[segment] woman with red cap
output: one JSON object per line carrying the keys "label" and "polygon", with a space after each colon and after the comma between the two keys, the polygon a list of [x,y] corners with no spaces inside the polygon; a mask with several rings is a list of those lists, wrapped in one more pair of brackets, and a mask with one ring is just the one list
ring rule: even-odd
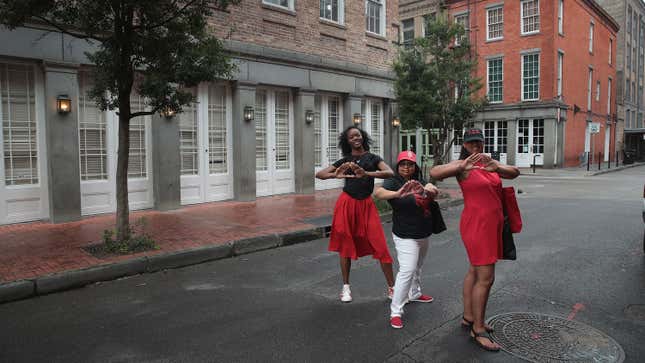
{"label": "woman with red cap", "polygon": [[485,350],[499,351],[500,346],[493,341],[488,334],[492,329],[485,324],[485,312],[490,291],[494,282],[495,264],[502,256],[502,235],[504,220],[502,201],[502,183],[500,178],[515,179],[520,173],[518,168],[502,164],[483,153],[484,136],[481,129],[474,128],[466,130],[460,158],[447,164],[433,167],[430,173],[433,178],[439,180],[454,176],[457,178],[464,197],[464,208],[460,222],[460,232],[470,263],[470,267],[465,277],[463,287],[463,297],[464,309],[461,325],[470,328],[470,334],[474,342]]}
{"label": "woman with red cap", "polygon": [[397,164],[394,177],[387,179],[382,186],[377,188],[375,192],[375,198],[389,201],[393,211],[392,220],[393,224],[392,233],[399,264],[399,270],[396,277],[393,296],[390,308],[390,326],[398,330],[403,327],[402,318],[404,305],[408,302],[419,302],[428,303],[433,301],[432,297],[421,293],[420,279],[421,269],[428,249],[429,238],[432,233],[432,219],[429,208],[431,202],[438,193],[437,187],[430,183],[426,183],[416,162],[416,155],[411,151],[402,151],[397,158]]}
{"label": "woman with red cap", "polygon": [[374,258],[379,260],[388,286],[387,292],[390,297],[394,283],[391,257],[388,250],[380,218],[371,196],[374,188],[374,178],[386,179],[393,176],[393,172],[380,156],[370,153],[371,138],[366,132],[354,126],[350,126],[339,135],[339,145],[342,151],[343,157],[324,169],[316,173],[316,177],[320,179],[340,178],[345,180],[345,185],[342,192],[337,201],[335,206],[328,249],[339,253],[343,285],[340,296],[342,302],[352,302],[349,280],[352,259],[371,254]]}

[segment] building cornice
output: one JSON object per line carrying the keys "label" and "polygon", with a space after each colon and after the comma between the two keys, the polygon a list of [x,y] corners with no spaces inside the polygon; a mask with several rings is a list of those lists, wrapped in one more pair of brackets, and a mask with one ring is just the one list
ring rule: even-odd
{"label": "building cornice", "polygon": [[225,49],[237,58],[257,60],[268,60],[275,61],[286,64],[317,68],[343,72],[355,75],[362,75],[367,77],[379,79],[394,80],[395,76],[393,72],[376,69],[368,66],[330,58],[268,47],[260,45],[231,40],[223,41]]}

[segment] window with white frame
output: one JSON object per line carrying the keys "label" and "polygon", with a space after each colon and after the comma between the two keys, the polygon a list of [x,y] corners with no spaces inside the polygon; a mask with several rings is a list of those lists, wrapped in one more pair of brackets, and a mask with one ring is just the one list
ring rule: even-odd
{"label": "window with white frame", "polygon": [[412,46],[414,39],[414,20],[412,17],[411,19],[407,19],[402,21],[402,43],[406,48]]}
{"label": "window with white frame", "polygon": [[631,83],[629,78],[626,79],[625,96],[625,101],[630,101],[631,97],[631,91],[630,93],[631,87]]}
{"label": "window with white frame", "polygon": [[93,85],[93,83],[88,72],[84,71],[78,73],[79,87],[78,118],[79,128],[79,150],[80,172],[81,180],[108,180],[107,159],[107,142],[106,121],[105,112],[101,111],[94,100],[90,99],[89,92]]}
{"label": "window with white frame", "polygon": [[632,53],[630,49],[631,49],[631,46],[628,41],[625,54],[626,52],[626,63],[625,61],[628,71],[632,70],[631,69],[631,55]]}
{"label": "window with white frame", "polygon": [[540,28],[539,0],[525,0],[521,2],[521,34],[528,34],[535,33],[539,32]]}
{"label": "window with white frame", "polygon": [[290,10],[294,10],[294,0],[262,0],[264,4],[268,4],[277,6],[285,8]]}
{"label": "window with white frame", "polygon": [[564,0],[559,0],[558,15],[558,30],[559,34],[563,34],[563,18],[564,4]]}
{"label": "window with white frame", "polygon": [[341,24],[345,23],[344,22],[344,0],[320,0],[320,18]]}
{"label": "window with white frame", "polygon": [[558,60],[557,67],[558,65],[557,72],[557,96],[561,98],[562,96],[562,89],[563,81],[562,83],[563,73],[563,59],[564,55],[563,53],[559,51],[558,54]]}
{"label": "window with white frame", "polygon": [[381,141],[382,137],[381,132],[382,119],[381,104],[377,102],[371,102],[371,109],[370,126],[371,136],[374,142],[372,148],[372,152],[377,155],[381,155]]}
{"label": "window with white frame", "polygon": [[522,55],[522,101],[539,100],[539,53],[534,53],[530,54],[526,54]]}
{"label": "window with white frame", "polygon": [[[341,157],[340,151],[336,142],[335,142],[340,132],[341,124],[339,106],[340,108],[340,98],[336,96],[326,96],[316,95],[314,100],[314,159],[315,167],[324,167],[323,162],[323,157],[325,154],[327,162],[333,162]],[[323,150],[325,140],[327,141],[326,150]],[[326,130],[327,134],[322,133]]]}
{"label": "window with white frame", "polygon": [[[197,104],[194,103],[183,107],[183,112],[177,115],[179,128],[180,154],[180,171],[181,175],[199,175],[198,138],[198,109]],[[196,94],[196,90],[191,88],[190,92],[194,95]]]}
{"label": "window with white frame", "polygon": [[591,110],[592,90],[593,68],[592,70],[591,67],[588,71],[588,75],[587,94],[587,110]]}
{"label": "window with white frame", "polygon": [[383,136],[382,123],[383,125],[382,103],[374,99],[364,100],[361,101],[361,117],[363,121],[361,128],[369,134],[373,141],[369,151],[377,155],[381,155],[382,150]]}
{"label": "window with white frame", "polygon": [[12,64],[0,64],[0,104],[2,122],[5,181],[5,185],[39,184],[38,168],[37,125],[35,107],[35,91],[34,70],[32,66]]}
{"label": "window with white frame", "polygon": [[385,9],[384,4],[385,0],[366,0],[366,30],[369,32],[381,35],[385,35]]}
{"label": "window with white frame", "polygon": [[489,154],[494,151],[495,141],[495,121],[488,121],[484,123],[484,152]]}
{"label": "window with white frame", "polygon": [[289,117],[289,91],[275,91],[275,110],[274,114],[275,120],[275,166],[277,170],[285,170],[290,169],[290,140]]}
{"label": "window with white frame", "polygon": [[589,32],[589,52],[592,53],[593,51],[593,47],[594,29],[594,23],[590,23]]}
{"label": "window with white frame", "polygon": [[327,161],[332,162],[340,157],[340,151],[338,147],[337,143],[333,142],[337,139],[341,127],[340,122],[340,115],[339,111],[340,103],[340,99],[337,97],[329,97],[327,100],[327,133],[328,131],[327,139],[329,140],[329,144],[327,147]]}
{"label": "window with white frame", "polygon": [[488,70],[488,100],[492,103],[498,103],[503,101],[503,58],[499,57],[501,58],[489,59],[487,68]]}
{"label": "window with white frame", "polygon": [[611,94],[612,88],[611,90],[612,84],[612,80],[610,77],[608,80],[608,86],[607,91],[608,89],[607,96],[607,113],[608,115],[611,114]]}
{"label": "window with white frame", "polygon": [[507,121],[486,121],[484,124],[484,152],[489,154],[495,151],[502,153],[507,153],[508,137]]}
{"label": "window with white frame", "polygon": [[219,174],[228,172],[227,155],[227,138],[226,115],[226,87],[221,84],[210,84],[208,87],[208,133],[209,145],[208,149],[209,157],[209,170],[210,174]]}
{"label": "window with white frame", "polygon": [[322,162],[323,148],[322,131],[322,122],[321,118],[322,108],[322,96],[316,95],[314,98],[314,119],[313,123],[314,127],[314,167],[323,167]]}
{"label": "window with white frame", "polygon": [[507,153],[508,137],[508,133],[507,122],[505,121],[498,121],[497,124],[497,138],[496,142],[497,146],[497,150],[501,153]]}
{"label": "window with white frame", "polygon": [[256,90],[254,115],[256,134],[256,171],[264,171],[268,170],[267,149],[267,122],[266,115],[267,111],[266,109],[267,99],[266,91],[262,90]]}
{"label": "window with white frame", "polygon": [[628,6],[627,18],[627,22],[626,31],[628,35],[631,35],[632,21],[632,10],[631,6]]}
{"label": "window with white frame", "polygon": [[497,40],[503,38],[503,6],[487,9],[487,40]]}
{"label": "window with white frame", "polygon": [[460,36],[455,39],[455,45],[459,45],[463,43],[468,37],[469,31],[469,14],[468,13],[464,14],[456,15],[454,18],[455,23],[460,25],[462,26],[464,30],[464,35]]}
{"label": "window with white frame", "polygon": [[[146,129],[145,124],[149,116],[139,116],[130,120],[130,127],[129,131],[130,143],[130,148],[128,164],[128,178],[147,178],[146,155]],[[146,106],[143,98],[139,95],[133,92],[131,95],[131,112],[139,112],[146,111]]]}
{"label": "window with white frame", "polygon": [[433,22],[436,20],[436,13],[430,13],[432,14],[427,14],[423,16],[423,35],[424,37],[428,37],[429,33],[427,29],[428,27],[428,23]]}
{"label": "window with white frame", "polygon": [[596,84],[596,98],[595,96],[596,102],[598,102],[600,101],[600,94],[601,86],[601,82],[598,80]]}

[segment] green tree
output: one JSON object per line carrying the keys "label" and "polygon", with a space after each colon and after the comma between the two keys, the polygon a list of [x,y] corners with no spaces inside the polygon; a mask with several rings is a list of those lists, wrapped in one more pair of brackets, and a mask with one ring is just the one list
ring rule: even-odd
{"label": "green tree", "polygon": [[452,143],[453,139],[450,134],[451,129],[460,130],[486,102],[485,98],[477,97],[477,93],[481,88],[480,80],[473,77],[476,64],[464,28],[460,25],[451,22],[442,14],[426,21],[426,37],[415,39],[411,46],[401,47],[393,66],[396,77],[394,86],[399,106],[400,119],[404,128],[422,127],[429,130],[434,154],[434,165],[444,164],[446,147]]}
{"label": "green tree", "polygon": [[[210,34],[207,20],[215,9],[223,9],[239,0],[0,0],[0,23],[11,29],[28,24],[39,24],[89,42],[94,48],[85,54],[95,66],[92,73],[95,81],[91,96],[102,110],[118,109],[119,128],[116,185],[117,196],[116,239],[120,242],[130,241],[130,233],[127,180],[129,151],[129,128],[131,119],[161,112],[181,112],[184,105],[194,102],[194,96],[187,90],[201,82],[230,77],[234,67],[223,48],[222,43]],[[146,111],[131,112],[130,98],[134,89],[146,101]]]}

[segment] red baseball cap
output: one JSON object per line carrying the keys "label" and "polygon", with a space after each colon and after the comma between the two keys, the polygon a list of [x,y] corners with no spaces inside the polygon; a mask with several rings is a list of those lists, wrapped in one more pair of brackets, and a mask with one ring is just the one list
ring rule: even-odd
{"label": "red baseball cap", "polygon": [[406,160],[411,161],[416,163],[416,155],[414,152],[410,151],[403,151],[399,153],[397,159],[397,164],[401,162],[402,160]]}

